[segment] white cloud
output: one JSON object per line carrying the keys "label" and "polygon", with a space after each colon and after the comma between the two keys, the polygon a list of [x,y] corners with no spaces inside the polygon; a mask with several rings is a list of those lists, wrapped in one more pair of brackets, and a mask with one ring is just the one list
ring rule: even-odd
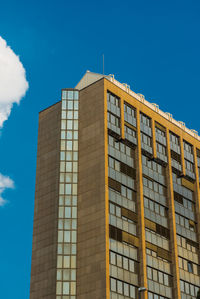
{"label": "white cloud", "polygon": [[21,100],[25,94],[28,88],[28,83],[26,79],[25,69],[19,59],[19,58],[7,44],[5,40],[0,36],[0,128],[2,128],[4,123],[8,118],[11,112],[14,102],[19,104]]}
{"label": "white cloud", "polygon": [[[21,100],[25,94],[28,88],[28,83],[26,77],[25,70],[19,58],[7,44],[5,40],[0,36],[0,129],[2,128],[4,123],[8,118],[11,112],[14,103],[19,104]],[[3,206],[7,201],[2,197],[2,193],[8,188],[14,188],[14,184],[13,180],[8,177],[3,175],[0,172],[0,206]]]}
{"label": "white cloud", "polygon": [[14,182],[7,176],[5,176],[0,173],[0,206],[2,206],[7,202],[5,201],[7,200],[3,199],[2,194],[5,190],[5,189],[10,188],[14,188]]}

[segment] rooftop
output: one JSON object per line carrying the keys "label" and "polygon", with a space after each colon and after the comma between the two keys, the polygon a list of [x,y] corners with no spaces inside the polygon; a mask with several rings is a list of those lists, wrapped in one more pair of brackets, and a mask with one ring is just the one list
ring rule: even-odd
{"label": "rooftop", "polygon": [[171,114],[167,112],[162,112],[164,111],[160,110],[158,105],[157,104],[148,102],[143,95],[139,93],[135,93],[135,92],[131,90],[129,85],[125,83],[121,83],[115,79],[113,74],[108,75],[104,75],[95,73],[88,71],[85,74],[76,86],[75,88],[79,90],[80,90],[99,80],[103,78],[107,79],[120,88],[136,99],[141,102],[145,105],[149,107],[149,108],[157,113],[180,128],[193,137],[200,141],[200,136],[199,136],[197,131],[195,130],[189,129],[186,127],[184,122],[175,120]]}

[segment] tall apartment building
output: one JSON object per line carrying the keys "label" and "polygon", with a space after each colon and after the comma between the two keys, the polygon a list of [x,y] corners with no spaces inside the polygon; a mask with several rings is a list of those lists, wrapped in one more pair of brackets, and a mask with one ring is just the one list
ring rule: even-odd
{"label": "tall apartment building", "polygon": [[126,299],[130,298],[157,299],[194,299],[200,286],[199,265],[200,217],[200,138],[194,130],[187,129],[183,123],[174,120],[170,114],[162,112],[157,105],[147,102],[142,95],[132,92],[128,85],[119,83],[113,77],[87,72],[74,89],[63,89],[61,101],[39,113],[39,124],[36,187],[33,240],[30,299]]}

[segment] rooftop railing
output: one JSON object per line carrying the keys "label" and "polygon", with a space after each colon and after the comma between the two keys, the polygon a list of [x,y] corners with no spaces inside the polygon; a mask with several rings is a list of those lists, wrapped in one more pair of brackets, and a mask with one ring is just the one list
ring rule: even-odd
{"label": "rooftop railing", "polygon": [[200,136],[199,136],[197,131],[195,130],[188,129],[183,122],[175,120],[170,113],[164,112],[161,110],[160,110],[158,105],[154,103],[151,103],[146,100],[145,99],[144,95],[133,92],[130,88],[130,86],[125,83],[121,83],[114,78],[114,75],[110,75],[105,77],[111,81],[111,82],[129,94],[139,101],[141,102],[152,110],[154,111],[166,119],[171,122],[178,127],[193,137],[200,141]]}

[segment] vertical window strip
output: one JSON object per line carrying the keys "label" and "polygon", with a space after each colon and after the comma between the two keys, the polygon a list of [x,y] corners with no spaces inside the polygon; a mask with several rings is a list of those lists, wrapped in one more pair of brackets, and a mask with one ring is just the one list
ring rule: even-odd
{"label": "vertical window strip", "polygon": [[65,298],[61,296],[66,296],[72,299],[76,299],[76,266],[77,244],[77,201],[78,179],[78,119],[79,97],[78,91],[74,90],[63,90],[62,93],[61,127],[60,163],[59,197],[58,220],[58,231],[57,254],[57,268],[56,291],[56,299]]}

